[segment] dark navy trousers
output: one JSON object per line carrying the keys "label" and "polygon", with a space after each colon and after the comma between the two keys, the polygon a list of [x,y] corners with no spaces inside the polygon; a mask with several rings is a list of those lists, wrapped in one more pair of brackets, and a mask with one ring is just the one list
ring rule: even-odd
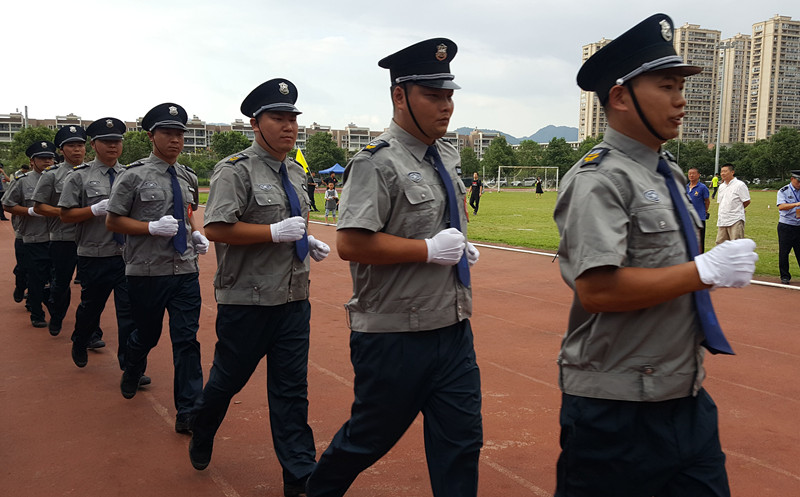
{"label": "dark navy trousers", "polygon": [[355,373],[354,390],[355,398],[351,411],[351,417],[336,434],[327,450],[323,453],[308,482],[308,497],[343,496],[359,473],[373,464],[391,449],[421,412],[424,417],[424,442],[433,495],[437,497],[473,497],[477,495],[478,477],[478,462],[482,439],[480,376],[473,345],[473,337],[469,320],[434,331],[394,333],[371,333],[351,332],[351,358]]}
{"label": "dark navy trousers", "polygon": [[557,464],[557,497],[730,497],[730,492],[725,465],[725,456],[721,449],[718,431],[716,406],[705,390],[701,389],[697,396],[658,402],[633,402],[580,397],[563,394],[560,418],[562,451]]}
{"label": "dark navy trousers", "polygon": [[118,330],[118,361],[122,369],[126,344],[129,336],[136,327],[132,316],[127,281],[125,274],[125,263],[122,256],[98,257],[78,256],[77,267],[77,272],[80,276],[81,290],[81,301],[76,311],[75,328],[71,339],[78,347],[84,347],[92,341],[102,335],[99,325],[101,315],[113,290]]}
{"label": "dark navy trousers", "polygon": [[14,247],[16,263],[13,272],[15,276],[15,284],[17,290],[24,291],[27,287],[27,273],[25,265],[24,244],[22,238],[15,238]]}
{"label": "dark navy trousers", "polygon": [[49,252],[53,270],[53,278],[50,289],[50,298],[52,314],[51,321],[60,325],[64,318],[68,310],[71,299],[71,285],[73,276],[77,262],[77,247],[75,241],[50,241]]}
{"label": "dark navy trousers", "polygon": [[131,306],[136,327],[128,338],[124,369],[128,374],[139,375],[143,374],[146,368],[147,355],[157,344],[161,336],[165,311],[169,313],[169,329],[173,355],[174,375],[173,393],[175,407],[179,415],[189,413],[203,387],[200,346],[197,336],[201,306],[201,297],[198,273],[158,276],[128,276],[128,284]]}
{"label": "dark navy trousers", "polygon": [[213,364],[208,381],[194,409],[192,425],[195,437],[213,439],[224,418],[233,396],[243,388],[262,359],[267,357],[267,393],[273,446],[283,470],[284,483],[294,483],[304,480],[314,468],[316,453],[312,430],[308,424],[307,375],[310,326],[310,304],[307,299],[275,306],[218,305],[216,328],[218,340],[216,344]]}
{"label": "dark navy trousers", "polygon": [[24,243],[23,248],[25,269],[27,276],[28,297],[27,301],[31,314],[31,320],[45,320],[45,313],[42,304],[47,305],[49,311],[49,303],[45,288],[51,279],[51,262],[49,252],[49,242],[43,242],[39,243]]}

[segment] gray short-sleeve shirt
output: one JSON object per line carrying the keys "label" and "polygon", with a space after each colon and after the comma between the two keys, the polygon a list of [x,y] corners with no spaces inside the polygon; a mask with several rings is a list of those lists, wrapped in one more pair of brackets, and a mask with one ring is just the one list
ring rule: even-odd
{"label": "gray short-sleeve shirt", "polygon": [[[574,289],[577,278],[589,269],[606,266],[653,268],[666,267],[687,262],[689,258],[682,232],[663,176],[655,171],[660,157],[655,151],[609,127],[602,143],[569,170],[562,180],[554,215],[560,233],[559,260],[563,280]],[[704,376],[702,337],[691,293],[649,308],[630,312],[587,313],[575,294],[559,358],[561,389],[568,394],[589,397],[633,401],[660,401],[697,394]],[[671,163],[679,191],[684,192],[685,179],[676,164]],[[687,196],[684,203],[698,230],[701,223]],[[591,159],[598,151],[602,157],[599,162]]]}
{"label": "gray short-sleeve shirt", "polygon": [[[303,262],[297,258],[294,243],[274,243],[266,241],[267,226],[291,217],[289,202],[282,185],[279,162],[255,142],[249,148],[223,160],[216,165],[212,176],[209,195],[204,214],[204,225],[215,223],[233,224],[239,222],[265,225],[265,242],[251,245],[231,245],[215,242],[218,266],[214,281],[216,301],[221,304],[272,306],[307,299],[309,294],[309,256]],[[309,207],[304,169],[288,157],[285,161],[289,179],[299,200],[303,218],[307,220]]]}
{"label": "gray short-sleeve shirt", "polygon": [[[357,228],[375,232],[383,232],[404,238],[423,239],[431,237],[449,225],[446,191],[431,159],[426,157],[427,146],[392,121],[388,130],[371,146],[355,155],[347,166],[340,204],[338,230]],[[455,267],[421,263],[374,265],[351,262],[350,266],[355,291],[346,306],[351,329],[360,332],[401,332],[433,330],[454,324],[472,315],[472,290],[461,285],[457,278]],[[464,205],[466,190],[460,178],[460,155],[456,149],[443,140],[437,140],[436,146],[453,183],[459,207]],[[462,231],[466,234],[466,212],[460,209]]]}
{"label": "gray short-sleeve shirt", "polygon": [[[34,192],[34,201],[46,205],[57,207],[64,184],[67,175],[71,173],[74,166],[66,162],[49,167],[43,172]],[[76,227],[75,223],[63,223],[59,217],[47,217],[47,222],[51,241],[75,241],[75,237]]]}
{"label": "gray short-sleeve shirt", "polygon": [[[2,201],[4,206],[13,207],[13,206],[34,207],[34,193],[37,183],[43,174],[32,170],[19,176],[16,180],[12,182],[8,190],[4,195]],[[22,237],[24,243],[39,243],[48,242],[50,239],[47,223],[47,218],[35,216],[16,216],[19,218],[18,231]]]}
{"label": "gray short-sleeve shirt", "polygon": [[[58,203],[59,207],[68,208],[77,208],[90,206],[108,198],[111,188],[110,178],[108,173],[109,167],[97,159],[89,163],[75,167],[67,177]],[[95,216],[87,220],[76,224],[76,234],[77,252],[78,256],[95,257],[106,257],[122,255],[122,246],[114,240],[112,232],[106,229],[105,216]],[[123,170],[121,165],[117,162],[113,167],[117,175]]]}
{"label": "gray short-sleeve shirt", "polygon": [[130,276],[160,276],[186,274],[198,272],[197,261],[197,254],[191,241],[192,231],[190,220],[198,206],[198,183],[196,174],[190,169],[178,163],[172,166],[151,153],[149,157],[128,165],[115,181],[109,198],[108,212],[146,222],[155,221],[166,215],[175,215],[172,177],[167,169],[174,167],[180,188],[184,222],[181,228],[186,232],[187,248],[181,255],[174,249],[173,237],[143,235],[126,235],[124,254],[126,265],[126,274]]}

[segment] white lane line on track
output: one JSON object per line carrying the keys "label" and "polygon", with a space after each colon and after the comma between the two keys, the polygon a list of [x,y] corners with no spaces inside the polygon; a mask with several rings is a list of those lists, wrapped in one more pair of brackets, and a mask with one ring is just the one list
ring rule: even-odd
{"label": "white lane line on track", "polygon": [[800,481],[800,476],[783,469],[770,464],[766,462],[744,454],[724,448],[723,450],[726,454],[743,460],[762,467],[787,477]]}
{"label": "white lane line on track", "polygon": [[710,376],[707,378],[713,381],[717,381],[738,387],[747,390],[755,392],[780,399],[784,401],[788,401],[794,403],[800,403],[800,400],[789,397],[783,395],[760,389],[742,384],[723,379],[719,377],[715,376]]}
{"label": "white lane line on track", "polygon": [[481,463],[486,465],[512,480],[514,481],[523,487],[531,491],[536,495],[540,497],[552,497],[552,493],[548,492],[516,474],[510,470],[490,460],[485,456],[482,455],[480,459]]}
{"label": "white lane line on track", "polygon": [[[226,479],[214,468],[210,468],[208,471],[212,480],[225,497],[240,497],[240,495]],[[155,396],[149,392],[143,391],[138,394],[143,395],[147,398],[155,412],[163,419],[168,426],[172,428],[174,425],[174,421],[169,414],[169,410],[157,400]],[[188,450],[189,440],[188,436],[186,441],[187,455],[188,459]]]}
{"label": "white lane line on track", "polygon": [[559,389],[558,385],[535,378],[525,374],[506,367],[491,361],[485,362],[497,368],[516,375],[536,383],[555,389]]}
{"label": "white lane line on track", "polygon": [[308,364],[320,372],[326,375],[331,377],[350,388],[354,386],[353,382],[337,374],[330,370],[323,367],[309,359]]}

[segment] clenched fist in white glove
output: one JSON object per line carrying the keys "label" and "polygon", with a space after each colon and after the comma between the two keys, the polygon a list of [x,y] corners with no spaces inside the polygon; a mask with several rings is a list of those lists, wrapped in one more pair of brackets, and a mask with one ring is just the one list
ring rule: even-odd
{"label": "clenched fist in white glove", "polygon": [[29,207],[28,210],[28,216],[33,217],[42,217],[44,216],[34,211],[34,207]]}
{"label": "clenched fist in white glove", "polygon": [[465,236],[455,228],[448,228],[437,233],[434,237],[425,239],[428,251],[426,262],[449,266],[457,264],[464,252],[466,244]]}
{"label": "clenched fist in white glove", "polygon": [[149,222],[148,227],[149,233],[154,236],[172,237],[176,234],[179,228],[179,221],[171,215],[165,215],[157,221],[153,221]]}
{"label": "clenched fist in white glove", "polygon": [[473,266],[474,264],[478,262],[480,254],[479,250],[470,242],[466,242],[466,255],[469,266]]}
{"label": "clenched fist in white glove", "polygon": [[192,232],[192,240],[195,251],[199,254],[207,254],[209,247],[209,241],[203,234],[196,230]]}
{"label": "clenched fist in white glove", "polygon": [[276,223],[271,224],[270,229],[273,243],[292,242],[300,239],[305,233],[305,220],[300,216],[294,216]]}
{"label": "clenched fist in white glove", "polygon": [[93,215],[97,217],[104,216],[107,214],[107,209],[108,199],[104,199],[99,202],[95,204],[91,205],[91,210]]}
{"label": "clenched fist in white glove", "polygon": [[322,261],[329,255],[330,251],[330,247],[325,243],[321,241],[316,239],[312,235],[308,235],[308,239],[309,253],[314,260],[318,262]]}
{"label": "clenched fist in white glove", "polygon": [[732,287],[737,288],[749,285],[751,279],[755,269],[755,263],[758,259],[758,255],[754,251],[756,245],[754,241],[750,239],[727,240],[704,254],[698,255],[695,259],[698,273],[702,282],[717,287]]}

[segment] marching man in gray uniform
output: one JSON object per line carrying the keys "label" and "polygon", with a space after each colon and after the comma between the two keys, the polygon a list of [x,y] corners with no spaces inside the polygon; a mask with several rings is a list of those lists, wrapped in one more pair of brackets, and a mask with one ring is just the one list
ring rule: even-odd
{"label": "marching man in gray uniform", "polygon": [[730,494],[718,430],[716,405],[702,386],[704,352],[733,354],[716,317],[708,291],[711,287],[740,287],[748,285],[758,258],[753,240],[728,241],[701,255],[698,249],[698,230],[703,226],[684,189],[686,181],[679,167],[660,145],[678,135],[686,101],[682,93],[685,77],[699,73],[703,68],[686,64],[673,47],[673,22],[667,15],[657,14],[646,19],[601,49],[585,62],[577,76],[580,88],[597,93],[609,122],[603,141],[583,158],[563,177],[554,214],[561,238],[558,253],[562,277],[575,293],[558,361],[562,403],[560,416],[562,452],[557,464],[557,497],[726,496]]}
{"label": "marching man in gray uniform", "polygon": [[[79,368],[85,367],[88,361],[87,348],[97,348],[105,345],[98,335],[101,314],[110,295],[113,290],[118,332],[118,361],[122,368],[127,338],[136,327],[131,312],[122,250],[125,238],[106,229],[105,221],[109,196],[114,180],[123,170],[118,160],[122,152],[122,140],[127,126],[119,119],[108,117],[94,121],[86,130],[96,154],[96,158],[92,162],[75,167],[66,178],[58,204],[61,209],[61,220],[66,223],[76,223],[77,267],[81,285],[81,301],[76,311],[71,353],[73,361]],[[141,385],[150,384],[150,378],[144,377]]]}
{"label": "marching man in gray uniform", "polygon": [[75,242],[76,224],[62,222],[60,218],[61,210],[58,203],[67,175],[71,173],[73,168],[83,164],[86,151],[86,132],[81,126],[71,125],[60,128],[55,137],[55,145],[61,149],[64,156],[64,162],[47,168],[37,184],[34,194],[34,211],[46,217],[50,236],[49,252],[53,269],[53,277],[50,289],[50,297],[52,314],[48,329],[51,335],[56,336],[60,333],[63,320],[71,302],[71,284],[77,261],[77,246]]}
{"label": "marching man in gray uniform", "polygon": [[106,225],[110,230],[127,235],[124,253],[130,298],[136,329],[128,338],[120,391],[127,400],[134,397],[145,369],[147,356],[160,339],[165,310],[169,313],[169,329],[172,345],[174,369],[174,404],[177,411],[175,429],[179,433],[189,434],[188,414],[203,387],[200,347],[197,336],[201,303],[197,256],[208,252],[209,242],[198,230],[200,224],[195,214],[198,207],[198,180],[193,170],[178,163],[177,159],[184,147],[187,113],[180,105],[165,102],[152,108],[141,121],[153,145],[153,150],[148,158],[130,164],[114,185],[109,199]]}
{"label": "marching man in gray uniform", "polygon": [[343,496],[360,472],[369,467],[393,447],[421,411],[424,416],[425,450],[434,497],[476,497],[478,485],[478,461],[482,440],[481,390],[470,322],[472,299],[469,266],[478,261],[478,251],[466,239],[465,187],[460,178],[460,155],[454,147],[440,139],[446,134],[453,109],[454,78],[449,66],[457,51],[455,42],[440,37],[419,42],[379,61],[379,66],[390,70],[393,117],[389,130],[356,155],[346,167],[336,242],[340,257],[350,262],[354,293],[346,307],[351,328],[350,345],[355,376],[352,415],[335,436],[308,481],[308,497]]}
{"label": "marching man in gray uniform", "polygon": [[209,379],[193,411],[192,438],[189,449],[190,461],[195,469],[204,470],[210,462],[215,435],[223,420],[232,397],[242,389],[262,359],[267,356],[267,390],[273,446],[283,470],[284,496],[289,497],[305,496],[305,483],[315,464],[315,446],[312,431],[308,424],[307,376],[310,324],[309,281],[310,257],[319,262],[329,255],[329,246],[305,233],[309,207],[304,169],[286,155],[294,148],[298,130],[297,89],[289,80],[273,79],[258,86],[243,101],[240,111],[249,118],[256,137],[251,147],[220,162],[215,167],[204,218],[206,234],[215,242],[218,266],[214,281],[218,312],[216,327],[218,340]]}
{"label": "marching man in gray uniform", "polygon": [[4,210],[20,218],[19,232],[22,236],[24,264],[27,275],[28,298],[27,305],[31,314],[30,318],[33,326],[39,328],[48,326],[42,303],[46,305],[53,316],[44,288],[50,281],[51,262],[49,252],[49,243],[50,237],[46,219],[34,210],[34,190],[45,169],[53,165],[56,147],[51,141],[37,141],[28,147],[26,154],[31,160],[32,170],[20,176],[11,184],[2,201]]}

